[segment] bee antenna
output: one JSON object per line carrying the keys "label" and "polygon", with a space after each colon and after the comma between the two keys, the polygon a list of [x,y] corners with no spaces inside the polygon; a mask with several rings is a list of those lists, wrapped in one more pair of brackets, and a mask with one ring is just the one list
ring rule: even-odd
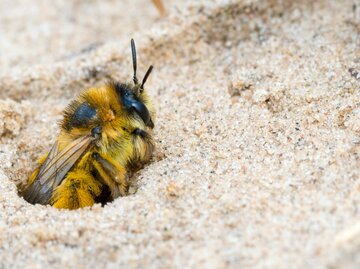
{"label": "bee antenna", "polygon": [[150,65],[143,79],[141,84],[140,89],[143,90],[144,85],[146,82],[149,76],[152,71],[153,67],[154,66]]}
{"label": "bee antenna", "polygon": [[138,80],[136,76],[137,66],[136,50],[135,43],[133,39],[131,39],[131,48],[132,54],[133,70],[134,71],[133,78],[134,84],[136,85],[138,84]]}

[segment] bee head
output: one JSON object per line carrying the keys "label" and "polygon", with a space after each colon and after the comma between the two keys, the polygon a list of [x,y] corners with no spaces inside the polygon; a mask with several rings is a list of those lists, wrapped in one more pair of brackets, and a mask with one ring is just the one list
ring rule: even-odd
{"label": "bee head", "polygon": [[132,87],[130,85],[118,83],[115,83],[114,86],[117,93],[120,99],[121,104],[129,114],[136,115],[141,118],[144,123],[147,127],[154,128],[154,124],[151,115],[154,113],[148,110],[152,107],[150,101],[144,91],[138,91],[138,88],[136,86]]}
{"label": "bee head", "polygon": [[126,108],[134,111],[141,117],[144,122],[148,127],[153,128],[154,126],[148,107],[152,106],[144,90],[144,86],[148,78],[152,71],[153,67],[154,66],[150,65],[140,85],[136,75],[137,69],[137,60],[135,43],[133,39],[131,39],[131,45],[133,68],[133,79],[134,85],[131,90],[125,89],[120,90],[122,102],[125,107]]}
{"label": "bee head", "polygon": [[133,79],[134,85],[130,85],[121,83],[113,83],[113,87],[118,95],[122,106],[131,116],[135,115],[141,118],[141,119],[147,127],[154,128],[153,118],[154,114],[151,102],[147,94],[144,90],[144,86],[148,78],[152,71],[153,67],[152,64],[147,70],[141,83],[139,83],[136,73],[137,71],[137,59],[135,43],[133,39],[131,39],[132,62],[133,64]]}

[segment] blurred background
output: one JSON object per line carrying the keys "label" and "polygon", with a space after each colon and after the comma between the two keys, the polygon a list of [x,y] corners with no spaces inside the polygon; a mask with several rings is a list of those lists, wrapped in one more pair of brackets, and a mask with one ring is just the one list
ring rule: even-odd
{"label": "blurred background", "polygon": [[[66,59],[82,52],[91,50],[108,41],[124,41],[128,42],[135,33],[148,29],[164,16],[161,8],[156,6],[156,2],[162,1],[142,0],[127,1],[113,0],[91,0],[87,1],[75,0],[64,1],[60,0],[49,1],[43,0],[1,0],[0,5],[0,73],[15,67],[27,66],[37,64],[49,64],[53,62]],[[174,6],[180,0],[166,0],[166,7]]]}

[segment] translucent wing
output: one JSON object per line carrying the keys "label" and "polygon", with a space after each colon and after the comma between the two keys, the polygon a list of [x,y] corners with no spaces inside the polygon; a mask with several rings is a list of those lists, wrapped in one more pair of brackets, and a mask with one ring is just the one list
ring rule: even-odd
{"label": "translucent wing", "polygon": [[86,151],[93,140],[91,135],[79,138],[70,143],[60,151],[58,149],[58,143],[56,142],[53,146],[44,162],[41,166],[39,172],[34,181],[26,190],[24,196],[25,200],[33,204],[37,203],[44,204],[48,204],[53,191],[62,181],[68,172]]}
{"label": "translucent wing", "polygon": [[43,171],[48,165],[51,159],[55,158],[54,157],[58,152],[58,145],[57,140],[53,145],[46,159],[42,165],[41,166],[39,172],[40,175]]}

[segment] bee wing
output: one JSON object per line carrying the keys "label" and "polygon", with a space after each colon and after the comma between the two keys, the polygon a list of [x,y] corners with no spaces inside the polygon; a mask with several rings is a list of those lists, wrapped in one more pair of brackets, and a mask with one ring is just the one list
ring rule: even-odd
{"label": "bee wing", "polygon": [[47,204],[51,197],[53,191],[62,181],[68,172],[84,153],[94,139],[90,136],[86,136],[77,139],[70,143],[62,150],[58,152],[58,142],[55,143],[49,153],[48,156],[40,168],[39,172],[33,184],[29,186],[25,193],[24,197],[28,202],[33,203]]}
{"label": "bee wing", "polygon": [[54,157],[58,152],[58,142],[56,141],[53,145],[46,159],[42,165],[41,166],[38,174],[41,174],[43,171],[48,165],[51,159],[55,158]]}

